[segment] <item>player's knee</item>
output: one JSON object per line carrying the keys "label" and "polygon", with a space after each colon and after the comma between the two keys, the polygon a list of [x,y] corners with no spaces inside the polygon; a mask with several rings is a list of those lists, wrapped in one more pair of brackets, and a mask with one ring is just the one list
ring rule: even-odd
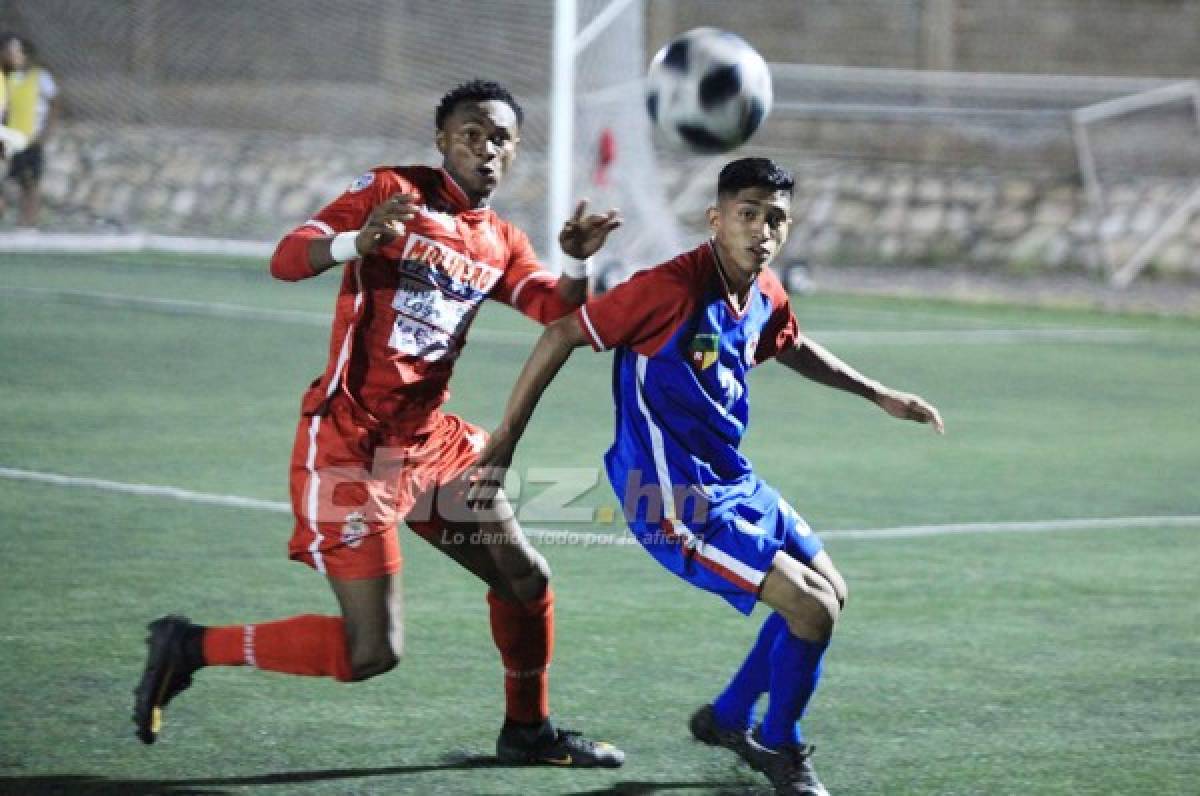
{"label": "player's knee", "polygon": [[819,588],[807,589],[798,586],[788,598],[783,614],[791,633],[798,638],[819,643],[827,642],[832,634],[840,612],[839,602],[832,588]]}
{"label": "player's knee", "polygon": [[527,569],[509,579],[509,589],[516,600],[522,603],[531,603],[541,599],[548,587],[551,574],[548,563],[544,557],[535,552],[530,560]]}

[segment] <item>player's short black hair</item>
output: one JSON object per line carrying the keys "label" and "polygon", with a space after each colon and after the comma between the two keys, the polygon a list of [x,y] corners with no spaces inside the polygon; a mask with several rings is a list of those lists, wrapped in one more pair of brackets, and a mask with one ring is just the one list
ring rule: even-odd
{"label": "player's short black hair", "polygon": [[520,105],[506,87],[497,82],[474,79],[456,87],[443,96],[436,110],[435,117],[436,129],[441,130],[446,120],[460,102],[498,100],[506,103],[513,109],[519,126],[523,123],[524,113]]}
{"label": "player's short black hair", "polygon": [[748,187],[763,187],[786,192],[790,195],[794,192],[794,178],[791,173],[768,158],[756,157],[749,157],[730,162],[723,167],[718,178],[717,197],[730,196]]}

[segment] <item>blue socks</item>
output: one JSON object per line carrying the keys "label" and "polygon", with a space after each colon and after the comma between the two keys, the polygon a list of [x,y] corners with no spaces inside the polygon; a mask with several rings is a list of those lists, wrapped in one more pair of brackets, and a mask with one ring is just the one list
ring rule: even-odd
{"label": "blue socks", "polygon": [[786,623],[782,616],[773,611],[764,622],[757,639],[739,670],[713,704],[717,721],[724,729],[743,730],[752,725],[754,707],[760,696],[769,690],[771,679],[771,652],[780,634],[789,635]]}
{"label": "blue socks", "polygon": [[778,636],[770,654],[770,666],[769,705],[759,731],[760,740],[768,748],[777,749],[786,744],[800,743],[802,739],[798,723],[820,679],[822,659],[828,642],[819,643],[800,639],[785,631]]}
{"label": "blue socks", "polygon": [[798,723],[819,682],[823,656],[828,644],[802,640],[791,634],[783,617],[773,611],[764,622],[757,639],[742,665],[721,694],[713,702],[717,723],[727,730],[743,730],[753,725],[755,704],[763,693],[769,693],[769,703],[759,731],[760,741],[769,748],[803,742]]}

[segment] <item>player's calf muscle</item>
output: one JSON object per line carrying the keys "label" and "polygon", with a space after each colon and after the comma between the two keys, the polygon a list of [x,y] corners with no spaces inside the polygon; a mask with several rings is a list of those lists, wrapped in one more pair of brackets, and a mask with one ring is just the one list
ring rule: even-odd
{"label": "player's calf muscle", "polygon": [[355,634],[347,632],[347,642],[349,649],[352,678],[356,681],[364,680],[392,670],[398,665],[403,655],[403,634],[389,633],[383,636],[372,634]]}

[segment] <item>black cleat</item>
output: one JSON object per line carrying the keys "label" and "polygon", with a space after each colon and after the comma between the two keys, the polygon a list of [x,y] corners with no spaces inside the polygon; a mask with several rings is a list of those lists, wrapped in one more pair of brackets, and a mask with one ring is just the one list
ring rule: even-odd
{"label": "black cleat", "polygon": [[625,757],[624,752],[610,743],[594,741],[584,738],[580,733],[556,728],[549,720],[538,727],[524,727],[510,722],[506,722],[497,740],[496,753],[499,762],[509,764],[536,764],[569,767],[595,767],[614,768],[623,765]]}
{"label": "black cleat", "polygon": [[786,794],[790,796],[830,796],[829,792],[819,780],[810,760],[816,747],[803,743],[786,745],[777,750],[770,749],[762,745],[757,730],[748,737],[749,753],[753,760],[752,765],[767,776],[774,787],[777,794]]}
{"label": "black cleat", "polygon": [[754,761],[750,755],[750,744],[748,740],[748,730],[739,731],[722,728],[717,721],[714,708],[711,704],[700,708],[694,713],[689,721],[689,728],[693,737],[698,741],[711,746],[720,746],[734,751],[747,762],[754,766]]}
{"label": "black cleat", "polygon": [[145,744],[153,744],[161,730],[163,710],[171,699],[191,685],[193,672],[202,665],[194,646],[201,629],[185,617],[172,615],[155,620],[148,625],[149,635],[146,640],[148,653],[142,676],[134,691],[135,701],[133,716],[137,737]]}

